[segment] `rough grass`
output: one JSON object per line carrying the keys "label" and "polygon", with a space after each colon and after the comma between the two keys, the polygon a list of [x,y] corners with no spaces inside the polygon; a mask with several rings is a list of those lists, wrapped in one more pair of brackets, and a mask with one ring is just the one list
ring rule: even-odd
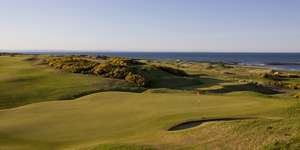
{"label": "rough grass", "polygon": [[264,149],[269,150],[299,150],[300,148],[300,138],[294,138],[287,140],[277,141],[264,147]]}

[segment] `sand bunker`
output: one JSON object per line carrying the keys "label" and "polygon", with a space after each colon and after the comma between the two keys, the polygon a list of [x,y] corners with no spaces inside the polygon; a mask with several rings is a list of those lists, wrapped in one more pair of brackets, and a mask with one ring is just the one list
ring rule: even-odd
{"label": "sand bunker", "polygon": [[242,118],[220,118],[206,119],[191,121],[184,122],[176,125],[168,129],[168,131],[176,131],[192,128],[200,125],[204,123],[210,122],[214,122],[229,121],[244,120],[253,119],[257,119],[253,117],[244,117]]}

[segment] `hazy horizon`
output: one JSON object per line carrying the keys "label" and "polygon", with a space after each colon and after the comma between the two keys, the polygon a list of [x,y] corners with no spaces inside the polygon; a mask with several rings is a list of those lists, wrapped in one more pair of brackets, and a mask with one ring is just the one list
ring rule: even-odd
{"label": "hazy horizon", "polygon": [[43,50],[38,49],[32,50],[25,50],[19,49],[11,50],[13,49],[6,50],[0,49],[0,53],[44,53],[300,53],[300,49],[299,51],[264,51],[266,50],[258,51],[216,51],[210,50],[212,51],[198,50],[86,50],[65,50],[61,49]]}
{"label": "hazy horizon", "polygon": [[300,52],[300,8],[300,1],[294,0],[250,0],[246,1],[232,0],[223,1],[215,0],[166,0],[162,1],[158,0],[151,0],[147,1],[139,0],[88,0],[84,1],[78,0],[25,0],[21,1],[17,0],[0,0],[0,18],[2,22],[0,26],[0,51],[40,51],[44,50],[53,51],[92,51],[119,52],[119,51],[130,52],[233,52]]}

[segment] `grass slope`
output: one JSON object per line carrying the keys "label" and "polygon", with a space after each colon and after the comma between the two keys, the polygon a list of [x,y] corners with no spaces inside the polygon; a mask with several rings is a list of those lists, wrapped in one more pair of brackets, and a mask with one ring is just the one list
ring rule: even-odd
{"label": "grass slope", "polygon": [[[206,95],[198,96],[194,94],[173,93],[165,94],[143,93],[109,92],[105,92],[86,96],[72,101],[58,101],[38,103],[0,111],[0,149],[54,149],[87,147],[100,144],[99,149],[109,149],[109,146],[101,146],[101,143],[105,145],[118,143],[148,145],[152,145],[156,148],[161,149],[188,148],[190,149],[197,148],[207,145],[211,148],[216,148],[221,144],[226,145],[227,143],[241,145],[251,142],[258,145],[263,144],[264,140],[256,141],[255,139],[266,133],[262,132],[257,133],[256,138],[246,140],[246,137],[239,137],[240,143],[232,143],[236,140],[228,141],[225,140],[232,138],[233,131],[229,131],[229,127],[235,127],[243,132],[258,130],[251,126],[256,123],[256,127],[269,127],[266,123],[278,122],[281,117],[286,117],[281,112],[287,109],[293,105],[296,101],[265,98],[246,94],[224,95],[220,96]],[[241,116],[252,116],[261,117],[261,119],[249,121],[235,121],[204,126],[180,132],[171,133],[166,130],[174,125],[185,121],[206,118],[229,117],[239,117]],[[229,136],[219,141],[214,141],[223,135]],[[205,139],[210,137],[210,143]],[[275,120],[269,119],[264,118],[275,118]],[[242,126],[237,126],[240,124],[245,124]]]}
{"label": "grass slope", "polygon": [[39,65],[33,65],[32,62],[26,61],[24,60],[30,58],[29,56],[16,56],[18,57],[0,56],[0,109],[6,108],[10,108],[23,105],[32,103],[37,102],[61,99],[71,99],[89,92],[105,90],[122,90],[126,91],[135,90],[135,86],[124,81],[118,80],[107,79],[100,77],[86,75],[74,74],[69,73],[59,72],[47,67]]}

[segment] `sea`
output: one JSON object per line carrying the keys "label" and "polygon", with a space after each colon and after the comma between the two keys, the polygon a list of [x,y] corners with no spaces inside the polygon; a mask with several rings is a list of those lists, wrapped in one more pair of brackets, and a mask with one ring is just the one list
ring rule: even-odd
{"label": "sea", "polygon": [[83,55],[106,56],[113,56],[126,57],[138,59],[147,59],[170,60],[193,61],[209,62],[213,62],[232,63],[242,65],[253,66],[270,67],[276,70],[289,70],[300,71],[300,53],[222,53],[200,52],[39,52],[35,53],[46,53],[60,55]]}

